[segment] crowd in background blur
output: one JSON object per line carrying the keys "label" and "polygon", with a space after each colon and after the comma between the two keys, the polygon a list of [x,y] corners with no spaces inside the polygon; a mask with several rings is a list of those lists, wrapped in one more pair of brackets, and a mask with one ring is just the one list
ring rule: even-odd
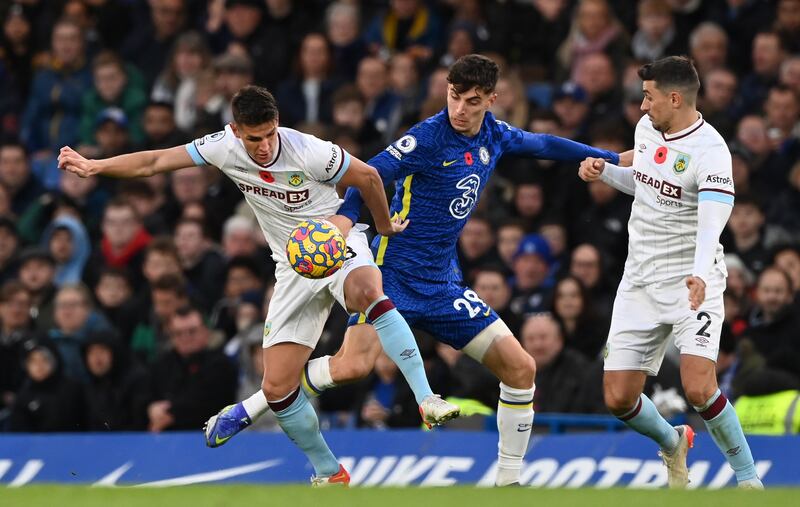
{"label": "crowd in background blur", "polygon": [[[236,187],[213,168],[198,167],[139,180],[83,179],[57,169],[58,150],[67,144],[91,159],[173,146],[221,129],[231,120],[230,100],[239,87],[252,83],[268,87],[278,97],[281,124],[336,142],[353,155],[367,161],[410,126],[445,107],[447,66],[463,55],[480,51],[501,66],[494,116],[532,132],[555,134],[619,152],[631,149],[642,96],[638,66],[662,56],[685,53],[695,60],[702,84],[698,109],[730,144],[737,198],[723,238],[729,275],[724,326],[717,369],[721,390],[731,399],[800,388],[800,75],[800,0],[361,0],[12,0],[0,6],[0,429],[10,431],[198,430],[209,415],[260,387],[263,323],[272,293],[274,265],[262,234]],[[577,165],[508,157],[502,160],[459,240],[458,249],[465,280],[501,316],[537,361],[535,411],[605,413],[601,391],[602,357],[614,296],[627,252],[627,223],[632,199],[599,181],[587,185],[576,178]],[[326,427],[391,427],[420,425],[414,398],[393,363],[382,356],[368,380],[325,393],[317,403]],[[463,400],[471,413],[486,414],[496,405],[497,380],[468,357],[420,333],[419,340],[434,391]],[[672,347],[659,376],[648,380],[647,390],[663,413],[673,415],[685,410],[675,351]],[[330,317],[315,355],[334,353],[342,342],[347,316],[339,307]],[[275,426],[268,416],[258,426]]]}

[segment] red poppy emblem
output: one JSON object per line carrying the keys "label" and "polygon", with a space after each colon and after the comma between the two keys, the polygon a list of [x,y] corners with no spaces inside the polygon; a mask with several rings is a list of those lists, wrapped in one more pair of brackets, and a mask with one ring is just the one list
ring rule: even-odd
{"label": "red poppy emblem", "polygon": [[470,167],[473,163],[474,161],[471,152],[466,152],[464,155],[464,159],[466,164]]}
{"label": "red poppy emblem", "polygon": [[267,183],[273,183],[275,180],[272,174],[268,171],[259,171],[259,175],[262,180]]}
{"label": "red poppy emblem", "polygon": [[657,164],[662,164],[666,159],[667,154],[668,150],[666,147],[659,147],[656,151],[654,155],[654,162]]}

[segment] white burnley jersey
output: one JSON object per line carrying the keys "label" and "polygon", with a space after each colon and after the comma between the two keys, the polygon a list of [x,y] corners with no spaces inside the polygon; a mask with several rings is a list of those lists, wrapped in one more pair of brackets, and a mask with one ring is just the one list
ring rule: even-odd
{"label": "white burnley jersey", "polygon": [[285,249],[290,233],[298,223],[306,219],[327,217],[335,214],[341,202],[335,187],[349,167],[350,157],[343,149],[334,144],[288,128],[278,127],[278,148],[274,160],[263,166],[251,158],[240,139],[233,134],[229,124],[224,130],[202,137],[187,144],[186,148],[196,165],[214,165],[236,183],[255,214],[271,250],[276,263],[287,262]]}
{"label": "white burnley jersey", "polygon": [[[648,116],[644,115],[637,125],[635,132],[634,158],[632,167],[635,190],[629,225],[629,248],[623,276],[633,285],[645,285],[681,276],[690,276],[693,270],[698,220],[698,202],[707,199],[732,204],[734,199],[734,185],[732,175],[731,155],[724,140],[714,128],[703,120],[702,116],[688,128],[673,134],[664,134],[654,129]],[[725,272],[722,246],[718,243],[715,258],[718,268]]]}

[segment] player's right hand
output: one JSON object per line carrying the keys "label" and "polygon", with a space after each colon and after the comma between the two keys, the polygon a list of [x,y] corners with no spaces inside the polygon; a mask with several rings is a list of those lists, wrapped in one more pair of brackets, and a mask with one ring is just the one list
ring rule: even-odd
{"label": "player's right hand", "polygon": [[58,168],[73,173],[84,178],[97,174],[100,170],[93,160],[87,159],[68,146],[61,148],[58,158]]}
{"label": "player's right hand", "polygon": [[605,160],[598,158],[588,157],[583,161],[582,161],[579,167],[578,176],[584,181],[589,182],[599,180],[605,167]]}
{"label": "player's right hand", "polygon": [[389,228],[379,227],[376,225],[377,232],[383,236],[390,237],[400,233],[404,231],[407,227],[410,222],[411,221],[403,219],[398,215],[389,221]]}

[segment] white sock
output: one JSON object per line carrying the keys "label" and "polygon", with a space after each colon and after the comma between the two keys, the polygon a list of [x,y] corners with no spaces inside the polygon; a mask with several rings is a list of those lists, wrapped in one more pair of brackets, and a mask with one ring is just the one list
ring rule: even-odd
{"label": "white sock", "polygon": [[336,385],[332,378],[330,371],[330,362],[331,356],[328,355],[308,361],[304,370],[301,384],[305,393],[310,397],[318,397],[323,391]]}
{"label": "white sock", "polygon": [[535,385],[528,389],[516,389],[500,383],[500,399],[498,403],[497,420],[499,433],[497,474],[495,482],[496,486],[504,486],[519,481],[520,471],[525,453],[526,453],[532,429],[533,415],[533,397]]}
{"label": "white sock", "polygon": [[262,390],[259,390],[241,403],[251,421],[254,421],[268,410],[269,408],[267,400]]}

